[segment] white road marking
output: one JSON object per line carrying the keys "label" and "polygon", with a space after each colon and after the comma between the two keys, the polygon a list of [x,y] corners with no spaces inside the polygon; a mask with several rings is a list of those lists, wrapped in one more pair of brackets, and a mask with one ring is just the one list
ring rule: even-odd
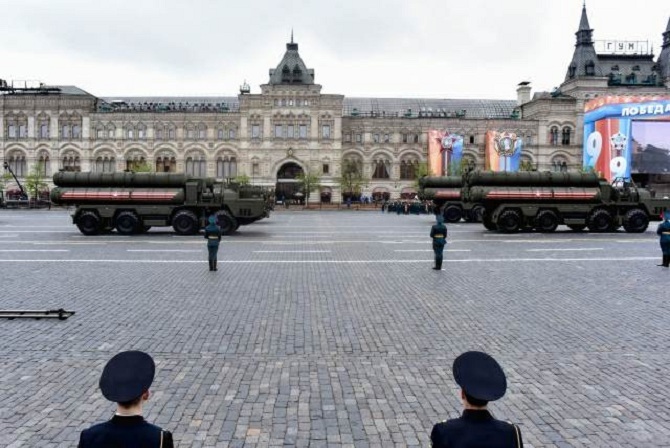
{"label": "white road marking", "polygon": [[[411,249],[403,249],[401,250],[394,250],[394,252],[433,252],[433,250],[431,249],[417,249],[419,250]],[[471,250],[469,249],[448,249],[444,251],[447,252],[471,252]]]}
{"label": "white road marking", "polygon": [[[444,263],[489,263],[534,262],[609,262],[644,261],[658,260],[658,257],[602,257],[600,258],[527,258],[463,259],[457,260],[445,258]],[[435,261],[431,259],[400,260],[402,259],[381,260],[263,260],[218,260],[219,263],[232,264],[311,264],[390,264],[427,263]],[[161,264],[172,264],[205,263],[201,260],[162,260],[98,259],[35,259],[31,260],[19,259],[0,259],[0,263],[100,263],[127,264],[133,263],[148,264],[154,263]]]}
{"label": "white road marking", "polygon": [[54,249],[50,250],[42,249],[0,249],[0,252],[69,252],[69,250],[65,249]]}
{"label": "white road marking", "polygon": [[281,250],[276,251],[263,250],[259,251],[253,251],[253,253],[329,253],[332,251],[328,250],[295,250],[279,251]]}
{"label": "white road marking", "polygon": [[127,252],[175,252],[182,253],[186,252],[189,253],[202,252],[204,251],[196,250],[190,250],[170,249],[127,249]]}
{"label": "white road marking", "polygon": [[530,252],[535,252],[556,251],[594,251],[603,250],[603,248],[559,248],[546,248],[542,249],[528,249],[525,251]]}

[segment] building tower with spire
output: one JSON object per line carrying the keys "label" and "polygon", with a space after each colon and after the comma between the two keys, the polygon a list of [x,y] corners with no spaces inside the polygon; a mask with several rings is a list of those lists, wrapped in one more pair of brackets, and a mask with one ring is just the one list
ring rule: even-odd
{"label": "building tower with spire", "polygon": [[659,56],[658,63],[658,68],[661,81],[664,81],[666,86],[670,89],[670,18],[665,31],[663,34],[663,39],[662,50]]}
{"label": "building tower with spire", "polygon": [[604,76],[598,62],[598,57],[594,46],[593,35],[593,29],[590,27],[585,3],[582,10],[578,31],[576,33],[576,41],[575,50],[565,78],[566,81],[580,77],[597,76]]}

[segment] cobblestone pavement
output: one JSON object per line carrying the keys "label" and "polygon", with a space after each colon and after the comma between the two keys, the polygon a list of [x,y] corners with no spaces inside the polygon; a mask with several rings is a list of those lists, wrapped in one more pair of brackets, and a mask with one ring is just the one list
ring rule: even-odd
{"label": "cobblestone pavement", "polygon": [[114,407],[101,396],[97,384],[104,363],[119,350],[138,349],[150,352],[157,360],[157,375],[146,417],[174,433],[178,447],[325,446],[329,447],[428,446],[432,424],[459,415],[458,391],[451,374],[452,359],[465,350],[482,349],[497,358],[508,375],[508,394],[491,408],[497,417],[520,423],[527,447],[569,446],[670,446],[669,333],[668,323],[670,272],[656,266],[661,256],[655,233],[594,235],[572,233],[499,235],[474,224],[449,225],[450,240],[442,273],[431,270],[430,217],[385,215],[375,212],[280,212],[223,240],[218,272],[208,272],[203,236],[181,237],[155,229],[138,237],[79,235],[64,211],[0,211],[1,309],[64,308],[77,311],[69,320],[0,320],[0,447],[74,447],[81,429],[110,417]]}

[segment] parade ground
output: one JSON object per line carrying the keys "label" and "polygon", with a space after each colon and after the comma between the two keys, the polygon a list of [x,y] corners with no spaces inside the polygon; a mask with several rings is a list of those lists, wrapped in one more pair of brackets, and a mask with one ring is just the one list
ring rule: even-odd
{"label": "parade ground", "polygon": [[179,237],[166,228],[131,237],[113,234],[87,237],[80,234],[64,210],[1,210],[0,215],[1,309],[63,309],[77,313],[68,319],[0,320],[0,447],[74,447],[82,429],[112,417],[115,407],[103,398],[97,384],[104,364],[117,352],[132,349],[147,351],[156,359],[157,371],[145,417],[173,433],[176,447],[253,447],[276,446],[347,447],[428,446],[432,424],[460,415],[461,403],[451,370],[453,359],[466,350],[481,350],[495,356],[507,374],[507,394],[489,407],[497,418],[519,423],[526,447],[670,447],[670,423],[668,375],[670,364],[670,271],[657,266],[661,258],[654,222],[645,234],[575,234],[562,227],[554,234],[525,233],[506,235],[488,232],[479,224],[451,224],[443,271],[432,271],[431,216],[402,216],[370,211],[280,211],[223,239],[217,272],[209,272],[204,236]]}

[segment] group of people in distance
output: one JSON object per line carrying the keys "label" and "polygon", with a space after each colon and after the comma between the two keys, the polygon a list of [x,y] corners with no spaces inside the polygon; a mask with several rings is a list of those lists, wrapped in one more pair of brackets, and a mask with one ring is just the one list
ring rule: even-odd
{"label": "group of people in distance", "polygon": [[[100,377],[99,386],[104,397],[110,401],[116,403],[116,411],[110,420],[95,425],[81,432],[78,448],[174,448],[172,433],[146,421],[143,415],[143,405],[151,396],[150,389],[156,373],[156,367],[151,355],[140,351],[126,351],[117,354],[107,362]],[[457,448],[476,447],[499,448],[519,448],[523,446],[521,431],[517,425],[495,419],[488,409],[488,403],[500,399],[506,392],[507,382],[503,369],[489,354],[476,351],[470,351],[457,356],[452,367],[454,379],[461,389],[460,396],[464,410],[461,417],[434,425],[430,437],[433,448]]]}

